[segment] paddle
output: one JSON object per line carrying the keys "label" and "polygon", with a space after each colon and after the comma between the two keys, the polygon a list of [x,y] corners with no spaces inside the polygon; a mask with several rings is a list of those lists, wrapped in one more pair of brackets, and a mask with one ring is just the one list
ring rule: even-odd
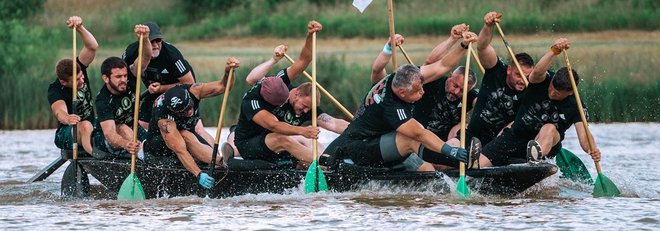
{"label": "paddle", "polygon": [[[323,191],[327,191],[327,183],[324,175],[322,170],[318,164],[317,158],[318,154],[318,141],[315,137],[312,141],[312,146],[313,160],[308,169],[306,173],[305,180],[305,191],[306,193]],[[316,33],[314,31],[312,41],[312,87],[312,127],[317,128],[317,94],[316,90],[317,86],[316,75]]]}
{"label": "paddle", "polygon": [[[230,85],[227,84],[232,83],[233,79],[234,71],[234,67],[230,67],[229,72],[228,79],[225,85],[225,91],[223,95],[223,99],[220,108],[220,112],[216,129],[215,143],[213,149],[212,156],[208,172],[209,176],[213,177],[213,173],[215,168],[215,164],[217,157],[219,145],[219,141],[221,136],[222,126],[224,116],[226,107],[226,104],[230,90]],[[223,166],[226,167],[228,166]]]}
{"label": "paddle", "polygon": [[[460,126],[460,147],[465,149],[465,141],[467,109],[467,101],[469,68],[470,68],[470,59],[471,53],[468,51],[466,59],[466,64],[464,76],[462,95],[461,119]],[[467,185],[465,177],[465,162],[459,162],[459,179],[457,183],[457,188],[456,190],[460,198],[465,199],[470,195],[470,191]],[[468,50],[472,50],[472,44],[471,41],[468,45]]]}
{"label": "paddle", "polygon": [[[78,153],[77,133],[77,129],[78,123],[72,127],[72,141],[73,139],[72,148],[72,160],[71,164],[74,166],[72,175],[77,177],[76,178],[75,190],[72,189],[73,197],[79,197],[83,195],[82,188],[82,183],[81,181],[82,177],[78,176],[79,172],[77,171],[78,167],[77,163]],[[77,114],[77,104],[78,106],[77,97],[77,63],[76,30],[75,24],[72,28],[73,45],[72,60],[72,78],[73,82],[72,91],[72,114]]]}
{"label": "paddle", "polygon": [[593,184],[593,181],[586,167],[582,161],[575,154],[568,150],[562,148],[556,156],[556,165],[561,169],[562,173],[562,177],[573,181],[582,183]]}
{"label": "paddle", "polygon": [[[390,40],[390,45],[392,48],[396,47],[396,42],[394,38],[395,36],[395,30],[393,12],[393,2],[392,0],[388,0],[388,20],[389,24]],[[396,72],[397,67],[396,54],[395,49],[391,49],[392,51],[392,56],[391,54],[392,60],[392,64],[393,72]]]}
{"label": "paddle", "polygon": [[[118,200],[145,200],[145,194],[141,183],[135,173],[136,163],[136,154],[132,152],[131,157],[131,167],[129,176],[124,180],[118,193]],[[135,95],[134,113],[133,122],[133,138],[132,142],[137,142],[138,124],[138,119],[140,96],[140,90],[142,70],[142,64],[143,34],[141,33],[139,38],[137,75]]]}
{"label": "paddle", "polygon": [[[620,196],[621,193],[614,183],[601,172],[599,161],[594,161],[594,162],[598,175],[595,182],[594,189],[592,195],[595,197],[607,197]],[[570,78],[571,83],[577,104],[581,120],[584,127],[589,145],[590,150],[596,149],[596,146],[589,129],[582,105],[578,90],[574,78],[569,60],[568,55],[566,50],[563,51],[564,58],[568,71]]]}
{"label": "paddle", "polygon": [[[353,120],[353,115],[334,97],[322,86],[318,83],[316,83],[316,85],[321,92],[322,93],[327,97],[330,99],[330,100],[342,113],[351,120]],[[305,71],[303,71],[304,76],[310,81],[312,81],[312,76],[311,76]],[[284,55],[287,60],[293,64],[295,61],[289,56],[285,53]]]}
{"label": "paddle", "polygon": [[502,30],[498,22],[496,22],[496,26],[501,36],[503,42],[509,54],[521,76],[525,85],[528,85],[528,81],[527,78],[523,72],[521,67],[515,56],[515,55],[508,43]]}
{"label": "paddle", "polygon": [[397,46],[399,47],[399,48],[402,52],[405,58],[408,62],[409,64],[413,64],[414,65],[412,60],[411,59],[408,55],[404,48],[403,49],[402,45]]}
{"label": "paddle", "polygon": [[475,60],[478,66],[482,73],[483,74],[485,74],[485,70],[479,59],[477,54],[473,48],[472,47],[469,51],[472,55],[472,56]]}

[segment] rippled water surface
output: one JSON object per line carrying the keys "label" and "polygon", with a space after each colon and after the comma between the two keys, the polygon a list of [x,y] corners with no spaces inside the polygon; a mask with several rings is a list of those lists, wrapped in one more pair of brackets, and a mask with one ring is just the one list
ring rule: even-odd
{"label": "rippled water surface", "polygon": [[[28,184],[24,183],[38,171],[56,158],[60,153],[51,142],[55,130],[19,131],[0,131],[0,225],[2,230],[58,230],[69,229],[112,230],[124,229],[139,230],[189,230],[193,229],[274,230],[344,229],[359,230],[386,229],[413,230],[442,229],[478,229],[482,230],[523,229],[554,230],[660,230],[660,162],[658,158],[660,143],[660,124],[627,123],[623,124],[594,124],[591,129],[604,156],[601,164],[604,174],[614,181],[625,196],[617,198],[593,198],[590,193],[594,186],[578,184],[553,176],[543,181],[520,195],[505,198],[474,195],[467,200],[458,200],[454,194],[438,195],[423,188],[394,188],[371,185],[358,191],[342,193],[322,193],[306,195],[300,187],[283,194],[269,194],[247,195],[221,199],[191,197],[163,198],[134,202],[123,202],[107,199],[99,192],[93,200],[65,201],[60,200],[60,182],[64,166],[43,182]],[[581,151],[571,127],[564,143],[566,148],[573,151],[583,160],[593,176],[595,172],[593,162]],[[324,132],[320,143],[328,143],[334,136]],[[93,187],[93,191],[103,191],[99,185]],[[91,178],[92,184],[99,183]]]}

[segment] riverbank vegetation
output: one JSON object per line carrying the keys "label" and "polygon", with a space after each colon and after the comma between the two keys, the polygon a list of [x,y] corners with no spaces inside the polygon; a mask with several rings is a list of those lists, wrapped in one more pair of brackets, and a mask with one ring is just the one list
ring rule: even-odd
{"label": "riverbank vegetation", "polygon": [[[229,56],[237,56],[243,63],[236,73],[237,82],[230,96],[226,125],[236,122],[241,98],[247,87],[242,80],[252,67],[269,58],[273,47],[281,43],[290,45],[290,55],[295,58],[302,42],[305,24],[312,18],[324,23],[324,31],[319,36],[319,82],[350,110],[354,110],[369,87],[368,77],[371,63],[388,34],[386,5],[376,1],[362,14],[350,5],[350,1],[318,0],[257,0],[253,1],[223,0],[182,1],[176,0],[116,1],[26,0],[0,2],[0,25],[6,29],[0,32],[0,36],[7,45],[0,48],[4,55],[0,60],[0,129],[26,129],[53,128],[56,124],[46,99],[46,88],[55,78],[53,69],[57,59],[71,57],[71,34],[63,24],[69,15],[80,15],[101,46],[96,59],[89,69],[93,89],[96,93],[102,84],[99,68],[100,63],[109,56],[120,56],[124,46],[134,40],[131,30],[136,23],[153,20],[160,24],[168,41],[173,41],[190,61],[200,81],[214,81],[222,71],[220,64]],[[574,41],[570,56],[573,67],[579,71],[583,80],[579,87],[593,122],[659,121],[660,115],[655,108],[660,107],[660,79],[654,74],[660,62],[657,55],[660,51],[660,17],[658,1],[568,0],[558,2],[528,1],[487,2],[470,0],[460,3],[453,1],[395,1],[396,31],[407,36],[406,49],[419,65],[426,55],[438,41],[445,38],[451,26],[460,22],[469,23],[473,31],[480,31],[484,13],[493,10],[504,12],[502,26],[516,51],[525,51],[539,58],[555,38],[565,35]],[[201,102],[206,127],[216,125],[221,97]],[[325,111],[340,117],[341,113],[323,96],[322,104]],[[493,42],[500,56],[508,57],[496,33]],[[288,65],[284,59],[276,68],[282,68]],[[554,66],[564,65],[559,57]],[[406,61],[399,55],[399,65]],[[625,31],[601,32],[620,29]]]}

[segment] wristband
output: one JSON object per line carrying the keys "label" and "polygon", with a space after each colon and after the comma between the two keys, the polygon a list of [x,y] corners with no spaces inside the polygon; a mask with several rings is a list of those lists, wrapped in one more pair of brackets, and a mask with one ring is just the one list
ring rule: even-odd
{"label": "wristband", "polygon": [[465,45],[462,41],[460,44],[463,49],[468,49],[469,47],[469,45]]}
{"label": "wristband", "polygon": [[390,43],[386,43],[383,48],[382,52],[388,55],[391,55],[392,53],[392,51]]}
{"label": "wristband", "polygon": [[552,51],[554,55],[558,55],[561,54],[562,50],[558,48],[554,47],[556,46],[551,46],[550,50]]}

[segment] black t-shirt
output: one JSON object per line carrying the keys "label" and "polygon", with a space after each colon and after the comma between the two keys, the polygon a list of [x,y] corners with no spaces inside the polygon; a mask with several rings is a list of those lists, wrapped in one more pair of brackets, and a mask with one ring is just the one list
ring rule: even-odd
{"label": "black t-shirt", "polygon": [[400,126],[412,118],[413,104],[400,100],[392,91],[392,81],[395,73],[391,73],[373,86],[364,98],[363,106],[364,108],[360,115],[351,122],[344,133],[351,139],[361,139],[378,137],[384,134],[394,131]]}
{"label": "black t-shirt", "polygon": [[[530,83],[525,92],[525,96],[522,102],[518,113],[512,126],[512,130],[515,135],[529,139],[533,139],[538,133],[543,125],[548,123],[556,125],[563,141],[565,132],[572,124],[581,121],[576,101],[573,95],[569,96],[561,101],[551,100],[548,95],[548,88],[551,83],[552,75],[549,75],[543,82],[536,84]],[[584,106],[585,116],[587,116],[587,110]]]}
{"label": "black t-shirt", "polygon": [[[78,88],[77,97],[78,104],[77,102],[76,114],[81,117],[81,121],[93,121],[95,117],[93,107],[91,89],[87,71],[86,72],[87,67],[80,62],[79,58],[77,58],[77,62],[83,75],[84,85],[80,88]],[[50,84],[48,90],[48,100],[50,105],[61,99],[65,102],[67,109],[67,113],[72,114],[72,88],[65,87],[61,85],[58,78],[55,78],[55,81]],[[58,122],[58,129],[64,125]]]}
{"label": "black t-shirt", "polygon": [[469,131],[475,136],[483,140],[485,138],[492,139],[507,125],[514,120],[522,99],[523,92],[518,92],[511,88],[506,84],[507,66],[499,57],[496,65],[490,69],[487,69],[484,75],[482,83],[478,93],[478,98],[470,119],[468,126]]}
{"label": "black t-shirt", "polygon": [[[448,101],[445,85],[448,78],[446,76],[429,83],[426,83],[423,87],[425,92],[422,98],[414,104],[413,117],[427,129],[437,134],[442,134],[441,138],[446,140],[446,136],[454,125],[460,123],[461,115],[462,100]],[[475,89],[468,91],[467,103],[468,101],[467,109],[468,111],[472,109],[472,102],[477,96],[477,92]]]}
{"label": "black t-shirt", "polygon": [[99,123],[108,120],[114,120],[116,125],[125,124],[131,126],[133,125],[133,121],[135,101],[136,78],[129,70],[128,75],[128,81],[126,90],[118,95],[115,95],[110,92],[107,85],[103,85],[96,98],[96,105]]}
{"label": "black t-shirt", "polygon": [[[242,100],[239,121],[235,131],[236,141],[245,140],[268,131],[252,120],[257,113],[262,110],[266,110],[276,116],[279,121],[295,126],[299,126],[308,121],[312,120],[311,110],[308,112],[297,116],[292,105],[288,102],[278,106],[270,104],[264,100],[260,93],[262,83],[260,79],[253,87],[246,92]],[[289,89],[293,89],[287,73],[286,68],[279,71],[275,77],[281,78],[288,87]],[[317,105],[317,116],[324,113]]]}
{"label": "black t-shirt", "polygon": [[[180,51],[172,45],[166,42],[162,42],[161,50],[159,56],[154,59],[150,60],[149,64],[146,69],[142,77],[142,81],[147,87],[151,83],[158,82],[162,84],[170,84],[179,82],[178,78],[182,77],[189,72],[193,71],[191,66],[184,58]],[[122,57],[127,64],[131,64],[134,63],[138,55],[138,42],[134,42],[127,47]]]}
{"label": "black t-shirt", "polygon": [[[176,124],[178,130],[187,130],[193,132],[198,121],[200,117],[198,108],[200,100],[196,98],[193,94],[189,92],[194,104],[193,103],[194,112],[191,117],[179,116],[169,110],[163,102],[165,94],[161,94],[158,98],[156,98],[152,112],[152,117],[149,124],[148,137],[147,139],[161,135],[160,130],[158,127],[158,121],[161,119],[168,119],[173,120]],[[191,84],[186,84],[180,85],[170,89],[171,90],[177,88],[182,88],[188,91],[190,90]]]}

